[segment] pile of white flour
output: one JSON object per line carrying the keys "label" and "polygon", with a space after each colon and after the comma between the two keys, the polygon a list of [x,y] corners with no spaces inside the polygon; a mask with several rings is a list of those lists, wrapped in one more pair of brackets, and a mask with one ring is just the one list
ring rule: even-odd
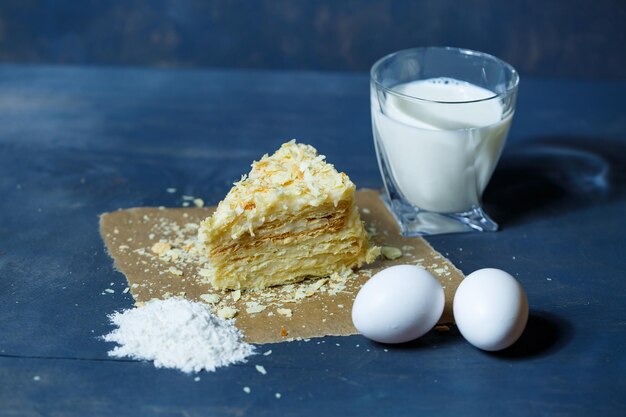
{"label": "pile of white flour", "polygon": [[141,360],[152,360],[157,368],[163,367],[180,369],[184,372],[214,371],[216,368],[238,362],[245,362],[245,358],[254,353],[254,346],[242,341],[242,334],[234,325],[232,320],[226,320],[213,315],[207,305],[178,298],[172,298],[164,300],[153,300],[140,307],[111,314],[109,318],[118,328],[102,338],[106,341],[115,342],[120,345],[107,353],[114,357],[128,357]]}

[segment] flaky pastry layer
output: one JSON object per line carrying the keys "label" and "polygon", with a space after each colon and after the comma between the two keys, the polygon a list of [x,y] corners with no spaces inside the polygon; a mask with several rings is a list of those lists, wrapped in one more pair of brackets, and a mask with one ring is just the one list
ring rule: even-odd
{"label": "flaky pastry layer", "polygon": [[211,263],[209,279],[214,287],[221,288],[260,288],[299,281],[311,276],[325,276],[350,268],[358,267],[365,263],[372,262],[378,254],[378,248],[372,248],[364,234],[356,208],[349,217],[348,223],[338,231],[323,229],[317,229],[307,232],[281,234],[226,247],[216,246],[210,254]]}

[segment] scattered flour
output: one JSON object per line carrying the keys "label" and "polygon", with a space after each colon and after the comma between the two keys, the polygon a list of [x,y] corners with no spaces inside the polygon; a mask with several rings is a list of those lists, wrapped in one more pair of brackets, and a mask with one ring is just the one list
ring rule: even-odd
{"label": "scattered flour", "polygon": [[184,372],[214,371],[216,368],[238,362],[246,362],[245,358],[254,353],[254,346],[242,341],[242,334],[234,325],[232,320],[226,320],[211,314],[209,306],[202,303],[195,303],[179,298],[171,298],[164,300],[152,300],[137,308],[114,313],[108,317],[118,328],[102,338],[106,341],[115,342],[119,345],[109,352],[110,357],[128,357],[141,360],[152,360],[157,368],[163,367],[180,369]]}

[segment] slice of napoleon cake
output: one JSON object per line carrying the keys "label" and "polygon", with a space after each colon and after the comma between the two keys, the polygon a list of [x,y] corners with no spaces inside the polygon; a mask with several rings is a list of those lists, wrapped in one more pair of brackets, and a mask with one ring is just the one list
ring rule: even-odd
{"label": "slice of napoleon cake", "polygon": [[237,182],[217,208],[213,215],[202,222],[199,231],[199,240],[204,246],[210,260],[208,279],[215,288],[243,289],[260,288],[299,281],[309,277],[320,277],[371,262],[379,255],[380,249],[369,242],[355,203],[355,186],[345,173],[340,173],[309,145],[299,144],[293,140],[285,144],[271,156],[264,155],[260,161],[253,162],[250,173]]}

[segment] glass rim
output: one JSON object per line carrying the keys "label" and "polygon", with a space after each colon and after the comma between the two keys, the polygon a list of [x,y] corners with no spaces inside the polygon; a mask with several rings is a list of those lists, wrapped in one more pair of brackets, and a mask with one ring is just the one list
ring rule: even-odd
{"label": "glass rim", "polygon": [[[431,46],[429,47],[420,47],[403,49],[386,55],[377,60],[372,66],[370,70],[370,80],[376,84],[380,88],[388,93],[398,97],[430,103],[447,104],[466,104],[487,101],[503,97],[509,95],[517,89],[519,84],[519,74],[512,65],[493,55],[482,52],[464,48],[445,46],[443,47]],[[446,101],[432,100],[413,96],[399,92],[385,86],[374,76],[374,72],[385,62],[398,55],[414,51],[423,51],[430,50],[456,51],[464,55],[487,58],[493,60],[509,70],[512,75],[512,84],[503,93],[497,93],[493,92],[493,96],[475,100],[459,101]]]}

